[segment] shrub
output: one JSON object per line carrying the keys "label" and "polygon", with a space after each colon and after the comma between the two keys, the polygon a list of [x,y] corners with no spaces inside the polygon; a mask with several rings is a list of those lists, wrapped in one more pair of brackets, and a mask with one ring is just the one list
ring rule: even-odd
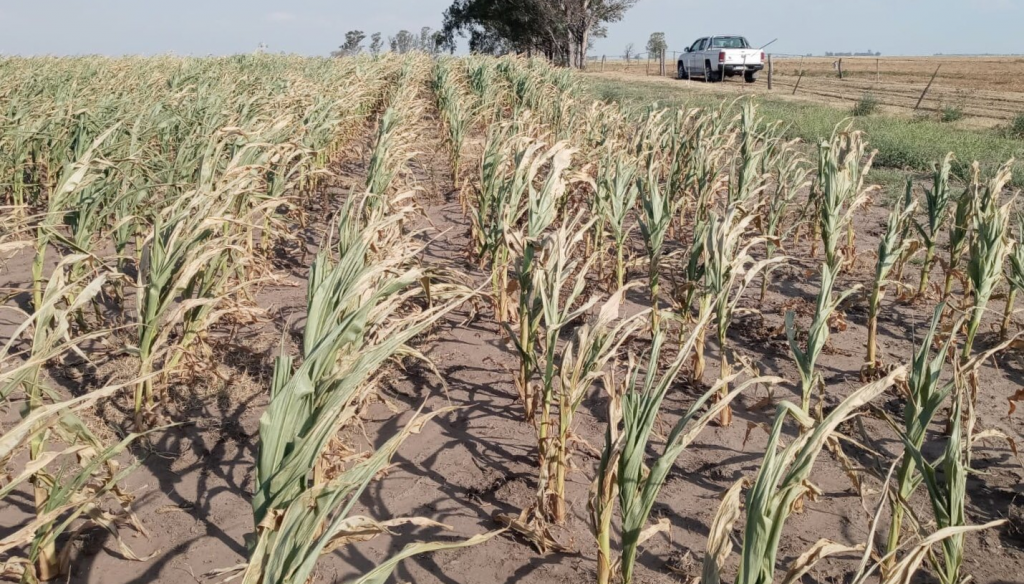
{"label": "shrub", "polygon": [[1007,129],[1007,136],[1016,139],[1024,139],[1024,113],[1021,113],[1016,116]]}
{"label": "shrub", "polygon": [[961,106],[957,105],[951,106],[943,106],[941,112],[941,121],[947,123],[955,122],[961,120],[964,116],[964,112]]}
{"label": "shrub", "polygon": [[855,105],[852,112],[855,117],[867,116],[875,113],[879,105],[877,98],[873,95],[869,93],[865,93],[859,101]]}

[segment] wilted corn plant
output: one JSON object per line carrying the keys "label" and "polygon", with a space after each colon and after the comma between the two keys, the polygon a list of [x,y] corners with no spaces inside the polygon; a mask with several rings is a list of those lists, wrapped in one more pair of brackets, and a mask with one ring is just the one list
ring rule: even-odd
{"label": "wilted corn plant", "polygon": [[435,64],[432,85],[437,107],[444,123],[454,186],[459,191],[461,174],[462,152],[466,138],[476,116],[475,105],[470,94],[463,90],[461,79],[457,78],[459,74],[451,59],[441,59]]}
{"label": "wilted corn plant", "polygon": [[981,195],[980,170],[980,165],[976,162],[971,165],[971,178],[970,183],[964,190],[957,199],[952,223],[949,227],[947,246],[947,259],[944,265],[945,271],[945,278],[941,301],[946,302],[951,294],[955,276],[960,275],[960,265],[972,238],[972,226],[976,203]]}
{"label": "wilted corn plant", "polygon": [[[33,291],[33,302],[36,307],[42,302],[44,279],[45,258],[52,241],[61,235],[58,231],[58,226],[64,221],[64,214],[73,211],[79,193],[100,179],[98,171],[105,163],[97,157],[97,150],[118,126],[116,125],[106,130],[89,145],[79,157],[68,161],[60,171],[55,187],[48,195],[46,212],[36,226],[36,245],[34,261],[32,265]],[[99,223],[93,221],[91,228],[99,229]]]}
{"label": "wilted corn plant", "polygon": [[[758,223],[761,235],[765,238],[766,257],[771,258],[783,248],[783,243],[800,226],[801,221],[793,217],[790,210],[797,195],[808,183],[807,178],[810,170],[804,158],[796,148],[796,140],[777,145],[767,159],[768,172],[774,177],[774,189],[765,189],[761,191],[760,217]],[[764,302],[770,282],[770,277],[773,270],[769,268],[763,272],[759,301]]]}
{"label": "wilted corn plant", "polygon": [[925,188],[924,206],[926,213],[926,220],[924,224],[919,221],[915,220],[914,224],[922,240],[925,250],[925,257],[921,269],[920,282],[918,288],[917,295],[922,297],[928,286],[931,269],[934,263],[937,246],[937,239],[944,228],[949,216],[949,205],[952,199],[949,178],[953,158],[953,154],[949,153],[934,170],[932,189]]}
{"label": "wilted corn plant", "polygon": [[[954,389],[953,381],[940,383],[945,361],[949,354],[953,342],[952,337],[943,343],[932,358],[932,348],[945,306],[941,302],[936,308],[928,331],[922,339],[912,362],[909,377],[906,384],[897,384],[906,396],[903,428],[898,430],[906,441],[915,449],[920,449],[923,445],[928,429],[941,406]],[[892,511],[886,551],[892,553],[899,547],[906,503],[920,483],[916,478],[917,466],[914,456],[906,455],[901,460],[892,497]],[[887,562],[891,565],[896,561],[894,557]]]}
{"label": "wilted corn plant", "polygon": [[789,310],[786,314],[785,326],[789,346],[794,356],[801,381],[801,410],[805,415],[810,413],[810,402],[811,392],[820,382],[820,375],[816,369],[816,363],[829,338],[829,321],[832,314],[841,303],[858,289],[859,285],[841,293],[837,296],[832,296],[837,274],[826,261],[822,266],[822,279],[816,302],[815,311],[807,335],[806,349],[802,349],[798,340],[794,312]]}
{"label": "wilted corn plant", "polygon": [[[752,487],[746,497],[746,522],[742,543],[740,567],[735,584],[770,584],[775,581],[776,558],[781,537],[787,519],[804,498],[815,493],[816,489],[809,479],[816,459],[839,425],[854,415],[857,409],[880,395],[906,374],[905,367],[899,367],[885,377],[862,387],[852,393],[826,417],[816,424],[798,408],[789,402],[783,402],[777,408],[764,459]],[[731,535],[726,528],[712,531],[708,544],[709,553],[705,557],[702,584],[717,584],[722,565],[729,553],[728,539]],[[732,525],[730,520],[740,516],[738,492],[743,479],[729,491],[734,496],[726,497],[719,509],[714,525]],[[793,417],[805,431],[780,450],[783,429],[788,416]]]}
{"label": "wilted corn plant", "polygon": [[[874,153],[867,154],[867,144],[860,132],[841,131],[837,129],[830,141],[821,143],[818,148],[819,192],[815,200],[818,210],[818,224],[825,254],[825,261],[836,275],[840,272],[845,260],[851,261],[855,259],[853,213],[868,200],[871,188],[865,189],[863,185],[864,179],[872,164]],[[844,229],[847,233],[847,244],[844,252],[840,244]]]}
{"label": "wilted corn plant", "polygon": [[[535,506],[533,512],[538,519],[548,519],[558,522],[563,521],[565,512],[564,493],[558,486],[564,487],[564,470],[558,464],[563,457],[566,445],[558,442],[563,430],[561,419],[572,414],[569,410],[561,413],[558,423],[553,419],[558,378],[558,343],[561,332],[572,322],[584,314],[597,303],[597,297],[582,300],[588,274],[595,259],[592,255],[581,262],[573,257],[581,252],[591,223],[580,224],[581,217],[570,220],[565,220],[557,229],[545,236],[536,248],[531,269],[533,280],[530,287],[522,290],[533,296],[526,299],[526,304],[539,308],[540,320],[536,338],[531,345],[536,354],[526,356],[520,355],[521,360],[533,363],[539,378],[540,392],[536,394],[540,419],[537,425],[537,437],[540,468]],[[563,477],[563,482],[552,490],[550,483],[553,474]],[[521,353],[525,346],[520,338],[517,348]]]}
{"label": "wilted corn plant", "polygon": [[[925,459],[919,446],[914,444],[909,436],[903,436],[907,456],[913,459],[915,464],[920,470],[920,479],[914,482],[923,482],[927,490],[938,529],[961,528],[966,526],[965,506],[966,500],[966,485],[969,462],[970,436],[963,428],[963,411],[964,391],[955,390],[953,394],[953,406],[950,412],[950,430],[942,457],[934,464]],[[930,558],[936,575],[942,584],[958,584],[962,581],[960,573],[964,559],[964,533],[959,533],[942,540],[942,561],[935,557]]]}
{"label": "wilted corn plant", "polygon": [[631,316],[619,319],[618,312],[627,288],[622,288],[608,298],[595,316],[578,328],[573,337],[561,351],[558,361],[559,434],[555,446],[555,470],[551,473],[556,477],[553,491],[556,495],[554,508],[556,520],[564,520],[565,487],[566,473],[569,467],[568,444],[576,412],[591,386],[600,380],[606,388],[611,386],[612,379],[605,370],[608,362],[617,357],[620,348],[638,332],[647,316],[646,311],[640,311]]}
{"label": "wilted corn plant", "polygon": [[[757,261],[751,255],[750,250],[764,241],[758,237],[752,237],[743,242],[749,225],[757,215],[747,213],[735,204],[728,209],[722,218],[712,214],[706,242],[706,262],[704,280],[706,301],[714,309],[717,339],[720,353],[720,377],[724,380],[731,376],[728,340],[728,329],[744,292],[759,274],[770,267],[784,261],[784,257],[779,256]],[[729,426],[732,420],[731,408],[727,407],[721,411],[720,425]],[[699,334],[696,352],[699,362],[703,363],[703,344],[704,332]],[[727,382],[720,382],[719,400],[726,398],[729,392]]]}
{"label": "wilted corn plant", "polygon": [[[23,390],[26,400],[22,423],[4,434],[0,448],[0,461],[8,462],[21,447],[28,445],[28,465],[0,489],[0,500],[28,481],[32,484],[35,518],[0,540],[0,553],[28,545],[27,555],[21,561],[10,559],[0,572],[14,571],[27,581],[49,580],[68,572],[72,549],[77,535],[93,525],[105,526],[116,538],[125,558],[138,559],[119,537],[117,524],[129,523],[145,534],[129,510],[132,496],[122,491],[117,483],[139,464],[132,464],[123,470],[112,459],[125,451],[139,435],[129,434],[120,443],[107,447],[73,412],[112,395],[125,386],[121,385],[104,388],[66,402],[43,376],[47,362],[71,352],[82,354],[80,347],[83,343],[108,335],[111,330],[94,326],[92,332],[73,337],[73,323],[76,313],[92,301],[113,274],[104,272],[75,275],[82,271],[73,269],[90,257],[85,254],[73,254],[61,259],[53,271],[32,314],[22,313],[26,318],[12,333],[7,343],[0,348],[0,395],[6,402],[17,389]],[[98,503],[109,493],[120,503],[122,513],[104,510]],[[17,342],[31,330],[31,344],[25,354],[11,353]],[[77,526],[58,551],[57,539],[84,516],[86,522]],[[49,442],[54,436],[67,445],[61,450],[53,450]],[[55,474],[46,469],[58,460],[62,468]],[[79,469],[66,460],[75,457]]]}
{"label": "wilted corn plant", "polygon": [[650,303],[652,310],[652,328],[658,328],[660,320],[659,300],[662,257],[667,234],[675,213],[676,205],[669,193],[665,192],[659,182],[658,170],[652,156],[648,160],[647,177],[636,180],[639,193],[640,211],[638,218],[639,227],[648,257],[648,272],[650,295]]}
{"label": "wilted corn plant", "polygon": [[975,202],[973,217],[974,236],[970,240],[967,273],[971,286],[972,301],[966,336],[962,352],[962,361],[966,361],[971,355],[975,338],[988,303],[995,289],[1003,278],[1003,266],[1009,251],[1009,224],[1012,200],[1000,205],[1000,198],[1004,187],[1011,179],[1012,160],[999,170],[986,186],[985,190]]}
{"label": "wilted corn plant", "polygon": [[880,307],[889,283],[889,275],[895,264],[909,246],[909,241],[899,239],[903,229],[912,218],[917,204],[912,202],[907,206],[897,203],[889,214],[885,229],[878,243],[874,282],[868,301],[868,327],[867,355],[864,369],[864,377],[873,376],[878,366],[877,351],[877,330]]}
{"label": "wilted corn plant", "polygon": [[[492,297],[495,307],[495,317],[498,322],[507,322],[510,318],[509,293],[509,271],[512,258],[509,243],[514,240],[514,233],[527,209],[526,200],[536,192],[533,185],[539,170],[550,158],[551,150],[545,151],[543,142],[516,134],[515,126],[511,125],[492,126],[486,142],[481,167],[481,180],[470,217],[479,259],[487,261],[491,271]],[[542,232],[555,218],[550,218],[546,224],[536,217],[534,226]]]}
{"label": "wilted corn plant", "polygon": [[[403,350],[403,345],[456,306],[460,300],[451,286],[432,285],[432,296],[449,298],[429,309],[409,310],[411,301],[424,292],[418,288],[426,274],[409,262],[417,251],[407,239],[379,247],[379,234],[411,211],[406,206],[386,215],[373,214],[365,225],[361,223],[362,212],[351,199],[340,212],[337,259],[322,251],[311,266],[307,296],[308,316],[302,344],[303,363],[294,371],[290,355],[276,358],[269,408],[260,419],[260,441],[253,506],[256,537],[242,581],[250,584],[303,583],[309,579],[319,556],[347,543],[388,531],[387,527],[404,524],[437,525],[422,518],[400,518],[382,522],[351,514],[354,504],[371,480],[384,468],[402,441],[443,410],[417,417],[366,460],[328,477],[314,471],[332,436],[355,416],[361,397],[372,389],[372,375],[384,362]],[[365,575],[363,582],[383,581],[396,562],[388,562],[386,570]],[[415,553],[453,546],[449,544],[424,544]],[[365,206],[373,194],[369,194],[358,205]],[[478,538],[454,546],[476,543]]]}
{"label": "wilted corn plant", "polygon": [[1024,213],[1018,213],[1016,217],[1017,221],[1017,231],[1016,238],[1012,245],[1012,252],[1008,253],[1009,261],[1006,275],[1009,287],[1003,319],[1000,329],[1000,339],[1006,339],[1013,314],[1016,295],[1020,291],[1024,290]]}
{"label": "wilted corn plant", "polygon": [[627,226],[627,217],[636,204],[638,192],[635,180],[636,168],[621,156],[615,156],[614,163],[607,159],[602,166],[597,182],[596,203],[600,219],[598,224],[601,228],[597,234],[597,252],[603,257],[605,248],[603,242],[605,229],[611,236],[612,244],[615,249],[615,259],[614,278],[616,289],[621,289],[625,284],[625,261],[624,252],[631,228]]}
{"label": "wilted corn plant", "polygon": [[[662,402],[696,342],[697,328],[681,343],[677,355],[664,371],[659,373],[659,365],[666,335],[662,329],[655,329],[642,381],[640,364],[631,357],[629,369],[621,386],[606,385],[609,396],[609,418],[603,451],[591,492],[589,506],[593,531],[598,542],[598,583],[605,584],[611,582],[617,564],[624,582],[632,582],[638,546],[657,533],[668,529],[667,520],[647,527],[648,518],[662,486],[677,458],[716,417],[746,388],[757,383],[774,383],[782,380],[775,378],[755,378],[745,381],[702,413],[703,406],[727,383],[737,378],[738,374],[725,378],[696,400],[673,428],[666,441],[663,451],[651,468],[645,464],[646,454]],[[620,558],[616,562],[612,549],[612,531],[617,497],[621,519]],[[709,325],[711,314],[705,312],[696,324],[701,327]]]}
{"label": "wilted corn plant", "polygon": [[[226,301],[225,289],[198,285],[199,281],[213,278],[212,283],[225,284],[216,274],[216,270],[229,270],[228,259],[238,261],[241,256],[240,233],[228,231],[223,199],[198,191],[189,199],[182,199],[163,216],[158,216],[145,243],[146,254],[138,272],[137,316],[139,325],[137,350],[140,361],[139,377],[143,379],[136,388],[134,402],[135,429],[140,430],[146,426],[145,414],[155,405],[153,379],[149,374],[158,369],[159,363],[172,357],[172,351],[188,349],[172,341],[172,335],[180,324],[194,336],[208,325],[188,317],[211,316],[210,312],[197,312],[193,310],[205,304],[214,305]],[[180,297],[186,290],[204,292],[205,296],[184,299]]]}
{"label": "wilted corn plant", "polygon": [[[503,323],[514,342],[520,359],[520,367],[515,383],[524,406],[526,420],[534,422],[537,396],[535,389],[534,378],[539,366],[536,359],[536,349],[545,308],[537,280],[538,258],[545,244],[544,233],[556,219],[558,202],[567,187],[563,174],[570,165],[574,151],[564,143],[558,143],[542,154],[537,155],[540,144],[533,144],[517,162],[516,176],[525,188],[526,222],[525,229],[520,233],[505,232],[511,249],[517,287],[514,293],[518,295],[518,317],[515,323],[517,330],[507,323]],[[543,163],[549,163],[548,175],[539,189],[533,184]],[[519,190],[520,197],[525,193]]]}

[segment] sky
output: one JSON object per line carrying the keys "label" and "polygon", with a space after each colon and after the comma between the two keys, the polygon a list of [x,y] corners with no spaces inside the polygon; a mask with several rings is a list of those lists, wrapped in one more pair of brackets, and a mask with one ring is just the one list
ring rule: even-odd
{"label": "sky", "polygon": [[[262,42],[270,51],[324,56],[343,42],[345,30],[381,31],[385,38],[402,29],[418,32],[423,25],[439,29],[443,12],[452,0],[179,0],[157,2],[147,0],[0,0],[0,55],[156,54],[217,55],[253,52]],[[698,37],[713,34],[742,34],[758,47],[777,38],[771,49],[774,53],[822,54],[826,51],[879,51],[886,55],[929,55],[937,53],[1024,53],[1024,0],[641,0],[622,21],[610,24],[607,38],[596,40],[591,54],[621,55],[628,42],[642,50],[651,32],[665,31],[670,51],[682,50]]]}

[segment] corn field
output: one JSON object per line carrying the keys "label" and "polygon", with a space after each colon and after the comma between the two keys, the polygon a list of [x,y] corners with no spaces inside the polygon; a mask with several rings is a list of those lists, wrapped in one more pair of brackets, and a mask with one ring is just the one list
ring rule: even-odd
{"label": "corn field", "polygon": [[1014,301],[1024,286],[1024,216],[1010,181],[1012,164],[962,183],[950,177],[954,151],[894,197],[871,184],[871,137],[842,126],[813,145],[789,140],[747,100],[708,109],[630,108],[589,98],[582,78],[536,59],[392,55],[333,59],[256,55],[225,58],[8,58],[0,60],[0,390],[4,405],[0,443],[0,578],[16,582],[437,582],[881,582],[1011,582],[1024,570],[1019,400],[1024,400],[1024,322]]}

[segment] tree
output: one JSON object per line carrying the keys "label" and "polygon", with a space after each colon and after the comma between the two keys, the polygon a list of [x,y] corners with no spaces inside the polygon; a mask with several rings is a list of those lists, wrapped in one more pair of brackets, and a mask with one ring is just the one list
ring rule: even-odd
{"label": "tree", "polygon": [[336,57],[356,55],[362,50],[362,43],[366,36],[363,31],[355,30],[346,33],[344,44],[340,46],[337,51],[332,52],[332,56]]}
{"label": "tree", "polygon": [[661,32],[656,32],[651,34],[647,44],[646,49],[652,59],[653,58],[659,60],[663,57],[664,53],[667,49],[667,45],[665,33]]}
{"label": "tree", "polygon": [[393,37],[389,37],[389,44],[392,51],[401,54],[407,53],[417,49],[417,37],[407,30],[401,30]]}
{"label": "tree", "polygon": [[634,43],[628,43],[624,50],[624,58],[628,63],[632,58],[636,56]]}
{"label": "tree", "polygon": [[371,42],[369,48],[370,53],[374,56],[378,56],[381,52],[383,45],[382,37],[381,33],[378,32],[371,35]]}
{"label": "tree", "polygon": [[605,30],[602,24],[619,20],[639,0],[455,0],[444,14],[443,41],[448,49],[455,47],[455,37],[469,36],[470,51],[494,54],[513,52],[529,55],[540,54],[559,64],[581,68],[586,65],[586,51],[592,36],[600,36]]}

